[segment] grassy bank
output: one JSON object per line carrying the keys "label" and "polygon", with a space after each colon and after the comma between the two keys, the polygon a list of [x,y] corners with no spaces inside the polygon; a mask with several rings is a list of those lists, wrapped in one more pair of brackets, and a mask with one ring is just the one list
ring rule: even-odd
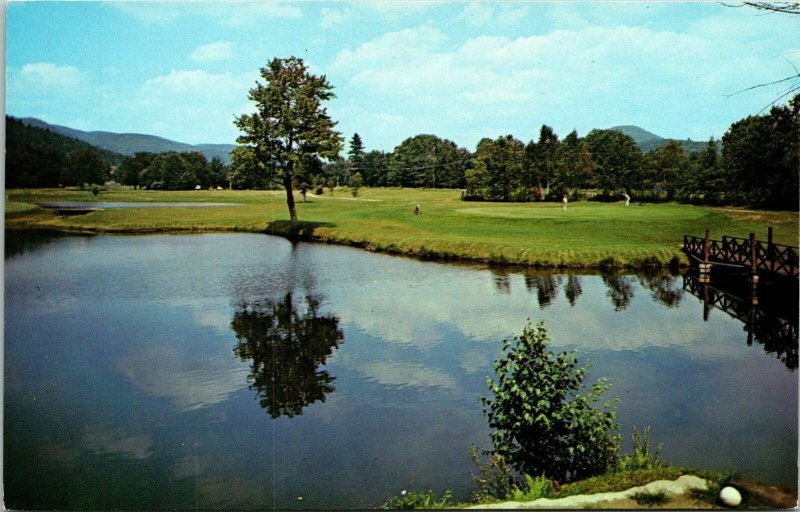
{"label": "grassy bank", "polygon": [[[680,250],[683,234],[702,235],[706,225],[711,225],[712,235],[747,236],[750,231],[765,239],[768,225],[775,226],[775,242],[798,246],[798,217],[796,212],[773,212],[726,208],[711,208],[672,204],[636,204],[580,202],[571,204],[566,212],[556,203],[511,204],[461,201],[458,190],[364,189],[354,199],[347,190],[337,190],[334,195],[310,196],[305,204],[297,193],[301,235],[312,240],[363,247],[371,250],[441,259],[456,259],[545,266],[595,266],[612,258],[617,265],[634,266],[657,262],[665,264],[674,258],[687,262]],[[6,228],[11,229],[51,229],[90,232],[125,233],[239,231],[288,235],[289,225],[284,192],[272,191],[195,191],[165,192],[118,189],[102,192],[97,198],[87,191],[56,189],[6,191]],[[35,202],[60,201],[220,202],[237,204],[233,207],[108,209],[80,216],[60,217],[49,211],[29,206]],[[422,206],[422,215],[416,216],[412,211],[417,202]]]}
{"label": "grassy bank", "polygon": [[405,495],[392,498],[381,508],[392,509],[460,509],[477,506],[488,506],[509,501],[528,502],[541,498],[558,499],[572,496],[619,492],[661,480],[673,481],[683,475],[695,475],[708,481],[708,489],[691,491],[681,496],[667,495],[660,493],[634,495],[633,499],[610,501],[597,508],[628,509],[713,509],[726,508],[718,502],[720,488],[731,485],[739,489],[743,497],[740,509],[766,509],[791,507],[797,490],[779,488],[757,481],[743,478],[733,473],[671,466],[664,466],[655,468],[626,471],[616,471],[561,486],[557,489],[529,490],[509,500],[484,500],[465,502],[453,501],[449,492],[440,495],[432,491],[406,491]]}

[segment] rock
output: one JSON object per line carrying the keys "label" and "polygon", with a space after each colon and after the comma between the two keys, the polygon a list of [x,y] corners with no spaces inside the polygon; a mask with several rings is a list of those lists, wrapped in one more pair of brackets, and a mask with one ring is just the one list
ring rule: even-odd
{"label": "rock", "polygon": [[726,506],[734,508],[740,506],[742,499],[741,495],[737,489],[733,487],[727,486],[722,488],[719,494],[719,499],[722,504]]}

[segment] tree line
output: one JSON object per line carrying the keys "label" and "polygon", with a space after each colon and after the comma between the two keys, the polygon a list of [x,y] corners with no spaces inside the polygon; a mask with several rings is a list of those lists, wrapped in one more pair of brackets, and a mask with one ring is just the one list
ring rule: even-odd
{"label": "tree line", "polygon": [[[350,138],[347,151],[343,157],[344,142],[321,103],[333,97],[332,87],[324,78],[310,74],[301,58],[274,59],[261,71],[265,82],[249,92],[261,111],[236,118],[242,133],[228,166],[216,157],[209,162],[200,152],[137,153],[127,158],[7,117],[7,187],[51,187],[102,183],[110,179],[135,187],[166,190],[202,188],[264,189],[279,188],[320,193],[340,185],[382,187],[441,188],[462,189],[465,199],[500,201],[559,200],[565,195],[572,199],[619,200],[626,191],[638,201],[674,200],[700,204],[732,204],[774,209],[798,209],[800,154],[800,95],[764,114],[749,116],[732,124],[719,142],[711,137],[702,151],[689,152],[673,140],[644,154],[632,137],[616,130],[596,129],[581,138],[575,130],[561,138],[550,126],[542,125],[537,139],[524,142],[512,135],[481,139],[473,152],[430,133],[407,138],[390,152],[367,150],[359,133]],[[280,99],[287,95],[303,99],[287,104]]]}
{"label": "tree line", "polygon": [[[677,201],[710,205],[732,204],[774,209],[798,209],[798,177],[800,166],[800,98],[798,94],[785,106],[775,106],[766,114],[747,117],[732,124],[720,140],[710,138],[702,150],[689,152],[677,141],[670,141],[644,154],[633,138],[617,130],[595,129],[580,138],[575,130],[561,138],[547,124],[540,127],[538,139],[525,142],[511,135],[481,139],[473,153],[451,141],[429,134],[421,134],[406,139],[391,152],[365,149],[362,139],[357,132],[349,141],[346,157],[336,154],[324,162],[312,159],[309,163],[295,165],[292,182],[301,191],[352,184],[355,177],[358,186],[385,187],[457,188],[463,190],[465,199],[500,201],[560,200],[566,194],[570,199],[619,200],[626,191],[638,201]],[[231,167],[243,188],[278,185],[284,170],[280,165],[264,165],[250,146],[242,145],[235,150]]]}

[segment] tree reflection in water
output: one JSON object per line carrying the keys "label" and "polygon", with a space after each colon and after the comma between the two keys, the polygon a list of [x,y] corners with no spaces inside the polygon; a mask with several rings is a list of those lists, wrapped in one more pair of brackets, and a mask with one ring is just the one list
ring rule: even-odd
{"label": "tree reflection in water", "polygon": [[320,298],[306,296],[304,311],[296,307],[290,292],[281,301],[265,300],[240,304],[234,315],[231,325],[238,340],[234,353],[244,362],[251,361],[251,370],[248,379],[250,388],[257,391],[261,405],[273,419],[282,416],[291,417],[302,414],[303,408],[317,401],[325,401],[326,395],[334,391],[334,377],[319,368],[342,342],[344,338],[342,330],[338,327],[339,319],[332,315],[319,315]]}
{"label": "tree reflection in water", "polygon": [[567,278],[567,282],[565,288],[565,293],[566,297],[569,302],[571,307],[574,307],[576,302],[578,298],[582,293],[582,286],[580,277],[573,274],[569,274]]}
{"label": "tree reflection in water", "polygon": [[683,298],[683,289],[677,285],[677,276],[660,270],[656,270],[642,273],[638,275],[638,280],[641,285],[652,292],[651,294],[654,300],[670,308],[678,307]]}
{"label": "tree reflection in water", "polygon": [[562,276],[549,273],[538,273],[528,272],[525,276],[525,284],[529,292],[536,290],[539,306],[542,310],[553,303],[556,297],[562,282]]}
{"label": "tree reflection in water", "polygon": [[631,277],[615,273],[602,274],[602,279],[608,288],[607,295],[611,300],[616,312],[626,309],[629,305],[634,296],[634,289],[633,282]]}

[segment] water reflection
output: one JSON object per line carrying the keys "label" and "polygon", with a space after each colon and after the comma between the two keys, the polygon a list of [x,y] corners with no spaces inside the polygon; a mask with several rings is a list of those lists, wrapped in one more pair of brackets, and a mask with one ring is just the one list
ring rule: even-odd
{"label": "water reflection", "polygon": [[536,291],[539,307],[543,310],[554,302],[562,282],[562,276],[549,273],[533,273],[529,272],[525,274],[525,284],[529,292]]}
{"label": "water reflection", "polygon": [[652,271],[643,273],[638,276],[638,280],[641,285],[651,291],[652,298],[658,302],[670,308],[674,308],[678,306],[683,298],[683,289],[677,286],[677,276],[672,274],[661,271]]}
{"label": "water reflection", "polygon": [[304,306],[296,306],[291,293],[287,293],[281,300],[275,301],[268,299],[240,304],[234,315],[231,325],[238,342],[233,352],[244,362],[250,361],[251,369],[248,381],[251,389],[257,390],[261,406],[273,419],[282,416],[292,417],[302,414],[303,408],[317,401],[325,401],[326,395],[334,391],[333,383],[335,378],[326,371],[318,369],[342,342],[345,336],[339,326],[338,316],[319,314],[320,298],[306,295]]}
{"label": "water reflection", "polygon": [[5,261],[19,255],[35,251],[45,245],[65,239],[71,235],[63,233],[43,230],[41,231],[22,231],[6,230],[4,238],[4,253]]}
{"label": "water reflection", "polygon": [[499,293],[506,294],[510,294],[511,290],[511,282],[509,273],[505,269],[494,267],[490,269],[494,280],[494,284],[496,289]]}
{"label": "water reflection", "polygon": [[685,274],[682,288],[703,301],[703,320],[708,322],[712,309],[717,309],[743,322],[749,346],[754,340],[761,344],[766,352],[774,355],[790,370],[798,369],[798,327],[796,286],[790,294],[771,283],[763,284],[754,294],[745,278],[733,279],[717,279],[712,283],[703,283],[695,275]]}
{"label": "water reflection", "polygon": [[583,292],[582,287],[581,281],[580,277],[572,274],[567,276],[567,282],[565,288],[565,295],[571,307],[574,307],[577,300]]}
{"label": "water reflection", "polygon": [[620,311],[626,309],[629,305],[634,296],[633,278],[617,273],[606,273],[601,276],[603,281],[608,288],[607,296],[611,299],[611,301],[614,306],[615,311]]}

